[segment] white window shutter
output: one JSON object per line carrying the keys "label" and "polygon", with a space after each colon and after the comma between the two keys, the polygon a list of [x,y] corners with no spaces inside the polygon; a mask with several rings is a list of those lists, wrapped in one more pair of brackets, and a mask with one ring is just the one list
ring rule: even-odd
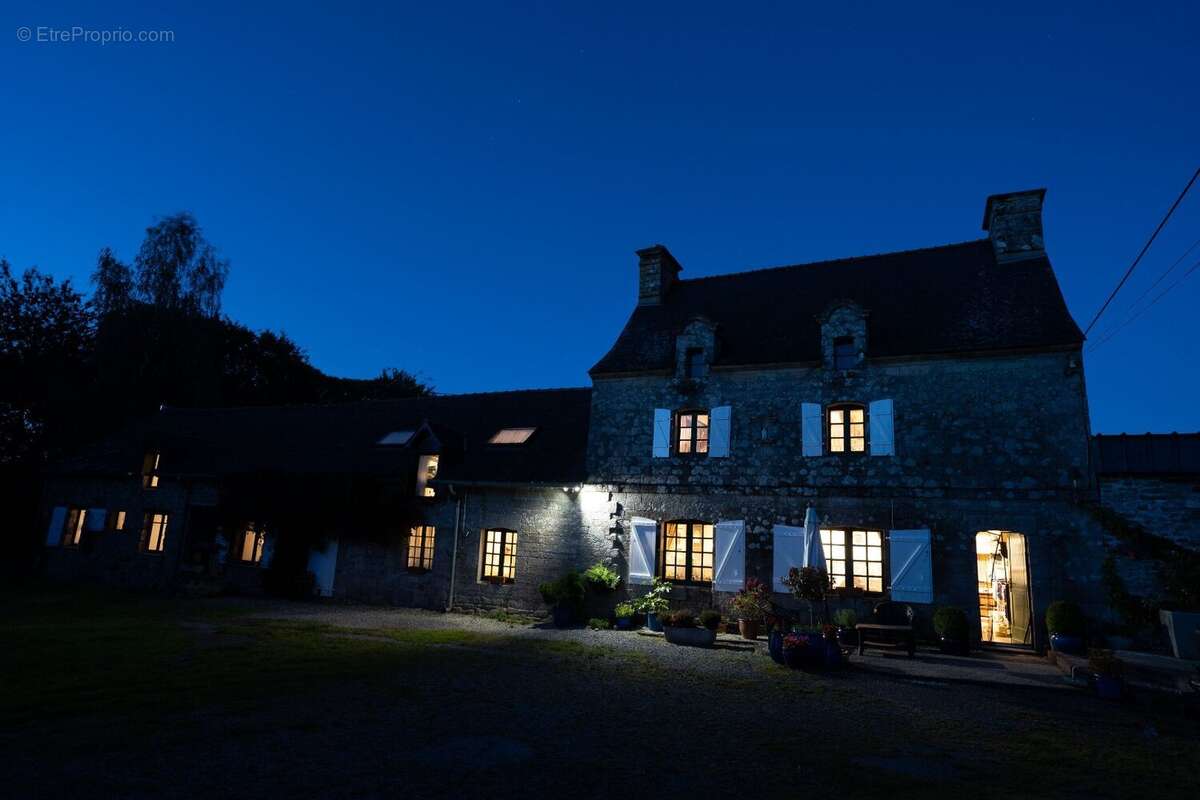
{"label": "white window shutter", "polygon": [[58,546],[62,543],[63,528],[65,521],[67,510],[65,507],[54,507],[51,514],[45,544],[48,546]]}
{"label": "white window shutter", "polygon": [[894,443],[894,432],[893,401],[888,399],[869,402],[870,436],[870,455],[875,456],[895,456]]}
{"label": "white window shutter", "polygon": [[792,567],[800,567],[804,565],[805,545],[805,528],[799,527],[775,524],[773,528],[773,567],[772,584],[775,592],[790,592],[788,588],[783,582]]}
{"label": "white window shutter", "polygon": [[654,576],[655,555],[658,526],[655,521],[643,518],[633,518],[631,526],[628,560],[628,583],[633,584],[651,584]]}
{"label": "white window shutter", "polygon": [[263,544],[262,553],[260,561],[260,566],[265,569],[270,567],[274,555],[275,545],[274,537],[268,532],[263,535]]}
{"label": "white window shutter", "polygon": [[802,412],[803,455],[807,457],[823,455],[823,417],[822,408],[819,404],[811,403],[802,403]]}
{"label": "white window shutter", "polygon": [[335,575],[339,543],[335,538],[327,544],[323,550],[319,547],[314,546],[310,551],[307,570],[314,574],[316,589],[320,596],[329,597],[333,595]]}
{"label": "white window shutter", "polygon": [[92,508],[87,511],[85,520],[86,524],[86,530],[95,532],[104,530],[107,514],[107,510],[103,508]]}
{"label": "white window shutter", "polygon": [[929,529],[895,530],[889,532],[889,551],[891,584],[890,589],[891,599],[899,602],[922,603],[933,603],[931,548],[931,533]]}
{"label": "white window shutter", "polygon": [[721,406],[712,409],[710,413],[709,450],[709,457],[728,457],[730,452],[731,416],[731,406]]}
{"label": "white window shutter", "polygon": [[653,443],[653,457],[658,458],[670,456],[671,430],[671,420],[672,414],[670,409],[654,409]]}
{"label": "white window shutter", "polygon": [[745,587],[745,528],[744,521],[719,521],[714,528],[714,546],[716,558],[716,568],[714,572],[713,589],[717,591],[738,591]]}

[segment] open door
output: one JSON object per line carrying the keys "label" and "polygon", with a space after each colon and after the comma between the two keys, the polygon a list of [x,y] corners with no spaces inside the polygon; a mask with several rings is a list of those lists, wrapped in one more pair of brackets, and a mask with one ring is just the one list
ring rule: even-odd
{"label": "open door", "polygon": [[981,637],[982,641],[1010,645],[1032,645],[1032,609],[1028,557],[1025,537],[1019,533],[995,530],[977,532],[976,539],[977,576]]}
{"label": "open door", "polygon": [[1031,631],[1031,607],[1029,583],[1029,575],[1025,537],[1018,533],[1007,533],[1010,590],[1011,626],[1010,638],[1012,644],[1032,644]]}

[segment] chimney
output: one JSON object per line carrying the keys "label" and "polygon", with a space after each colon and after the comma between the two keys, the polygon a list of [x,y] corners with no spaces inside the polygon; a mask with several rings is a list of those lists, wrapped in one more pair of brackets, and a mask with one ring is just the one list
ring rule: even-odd
{"label": "chimney", "polygon": [[1045,252],[1043,239],[1042,210],[1045,188],[995,195],[987,198],[982,228],[988,232],[998,262],[1009,262],[1044,256]]}
{"label": "chimney", "polygon": [[682,268],[664,245],[657,244],[650,247],[636,251],[639,258],[639,290],[638,305],[660,305],[677,279],[678,274]]}

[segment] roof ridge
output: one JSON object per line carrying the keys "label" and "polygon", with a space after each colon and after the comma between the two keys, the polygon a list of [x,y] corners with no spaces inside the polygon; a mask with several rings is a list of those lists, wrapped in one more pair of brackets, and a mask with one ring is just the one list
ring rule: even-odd
{"label": "roof ridge", "polygon": [[412,401],[523,394],[562,392],[591,392],[591,387],[581,386],[579,387],[564,387],[536,388],[441,394],[436,393],[399,398],[372,398],[340,402],[218,406],[176,406],[164,405],[158,412],[186,412],[253,411],[307,409],[326,409],[377,404],[398,403]]}
{"label": "roof ridge", "polygon": [[709,280],[735,277],[766,272],[777,271],[807,267],[827,266],[841,263],[889,257],[956,248],[985,243],[989,239],[981,238],[932,246],[896,251],[890,251],[818,261],[755,268],[736,272],[723,273],[679,280],[680,283],[696,283]]}

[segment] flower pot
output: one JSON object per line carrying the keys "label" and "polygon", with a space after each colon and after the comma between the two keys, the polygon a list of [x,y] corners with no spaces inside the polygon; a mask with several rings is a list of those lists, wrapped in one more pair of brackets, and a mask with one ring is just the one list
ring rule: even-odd
{"label": "flower pot", "polygon": [[963,656],[969,655],[970,649],[969,641],[965,639],[942,636],[939,639],[939,649],[944,654]]}
{"label": "flower pot", "polygon": [[568,627],[571,623],[573,615],[570,606],[557,605],[552,608],[552,618],[554,626],[558,628],[563,628]]}
{"label": "flower pot", "polygon": [[715,643],[716,631],[705,628],[692,628],[664,626],[663,630],[667,641],[673,644],[686,646],[707,647]]}
{"label": "flower pot", "polygon": [[1083,642],[1082,637],[1058,633],[1050,634],[1050,641],[1051,647],[1054,651],[1072,655],[1081,655],[1083,651]]}
{"label": "flower pot", "polygon": [[840,644],[847,647],[855,647],[858,643],[858,633],[854,628],[840,627],[837,630],[837,639]]}
{"label": "flower pot", "polygon": [[800,647],[796,648],[788,648],[782,650],[782,657],[783,661],[789,668],[796,669],[805,669],[808,661],[807,647]]}
{"label": "flower pot", "polygon": [[632,618],[626,617],[618,617],[615,621],[617,630],[631,630],[633,627],[633,622]]}
{"label": "flower pot", "polygon": [[655,632],[663,632],[663,626],[661,621],[657,614],[653,612],[648,612],[646,616],[646,627]]}
{"label": "flower pot", "polygon": [[840,669],[843,665],[843,655],[840,647],[835,640],[826,640],[824,654],[824,665],[826,669],[833,670]]}
{"label": "flower pot", "polygon": [[783,635],[780,631],[774,630],[769,633],[768,640],[768,652],[772,659],[777,663],[784,664],[784,660],[782,644],[783,640]]}
{"label": "flower pot", "polygon": [[1101,675],[1094,675],[1094,686],[1097,696],[1102,699],[1115,701],[1120,700],[1123,694],[1123,682],[1121,678],[1113,676]]}
{"label": "flower pot", "polygon": [[757,640],[759,633],[759,622],[756,620],[751,620],[739,619],[738,624],[738,629],[740,634],[743,639],[752,640]]}

